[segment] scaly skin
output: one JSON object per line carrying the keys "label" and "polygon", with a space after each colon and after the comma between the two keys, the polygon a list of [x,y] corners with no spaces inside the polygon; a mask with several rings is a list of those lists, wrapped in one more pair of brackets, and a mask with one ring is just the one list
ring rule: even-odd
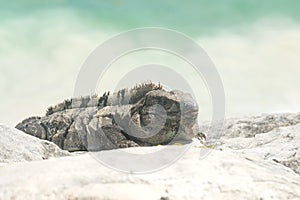
{"label": "scaly skin", "polygon": [[[73,98],[51,107],[47,111],[45,116],[41,117],[33,117],[26,119],[17,125],[16,128],[36,137],[54,142],[61,148],[70,151],[86,150],[95,151],[117,148],[123,148],[137,146],[143,146],[163,144],[168,144],[175,138],[182,140],[189,140],[194,137],[198,130],[197,118],[198,112],[198,107],[189,94],[178,91],[165,91],[160,85],[156,85],[152,83],[146,83],[135,87],[131,89],[124,89],[111,94],[108,92],[100,96],[95,95],[86,97]],[[161,105],[165,112],[167,118],[164,119],[163,113],[150,111],[155,104]],[[146,135],[152,130],[156,128],[161,120],[165,120],[158,129],[155,135]],[[151,125],[151,120],[159,120]]]}
{"label": "scaly skin", "polygon": [[93,107],[97,107],[100,109],[107,106],[124,105],[129,104],[133,104],[140,100],[144,95],[150,91],[157,90],[162,90],[162,86],[160,84],[158,85],[151,83],[143,83],[145,84],[138,85],[133,88],[129,90],[127,89],[123,89],[116,92],[111,95],[110,92],[105,93],[101,96],[95,95],[68,99],[61,103],[54,106],[52,106],[47,109],[46,116],[50,115],[56,112],[62,111],[66,109],[79,108]]}

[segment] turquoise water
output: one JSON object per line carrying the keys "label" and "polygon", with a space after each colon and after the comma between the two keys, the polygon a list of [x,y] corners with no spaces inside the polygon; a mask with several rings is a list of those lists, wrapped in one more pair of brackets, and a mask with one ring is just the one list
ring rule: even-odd
{"label": "turquoise water", "polygon": [[[73,95],[74,85],[82,63],[96,46],[121,31],[141,27],[162,27],[177,30],[191,37],[203,47],[215,63],[224,83],[227,102],[227,116],[237,116],[270,112],[291,112],[300,111],[300,95],[299,88],[300,62],[299,58],[300,48],[300,1],[295,0],[285,1],[274,0],[262,1],[223,0],[219,1],[190,0],[186,2],[175,0],[154,1],[128,0],[101,1],[89,0],[69,0],[33,1],[29,0],[9,1],[0,1],[0,122],[13,125],[27,116],[44,114],[47,107]],[[185,70],[186,66],[175,59],[164,55],[149,54],[132,56],[120,62],[123,66],[137,65],[152,61],[174,65]],[[200,105],[202,119],[206,119],[211,113],[209,94],[204,92],[199,94],[198,101]],[[109,88],[109,80],[102,84]],[[112,70],[111,78],[117,72]]]}
{"label": "turquoise water", "polygon": [[[219,1],[199,0],[190,0],[185,2],[180,0],[156,0],[152,1],[128,0],[109,0],[105,1],[85,0],[56,0],[46,1],[19,0],[15,1],[1,1],[1,19],[14,18],[35,14],[39,17],[39,13],[58,10],[63,10],[66,12],[71,12],[79,18],[79,22],[94,29],[98,29],[105,25],[105,28],[113,28],[119,30],[124,30],[144,26],[157,26],[166,27],[187,33],[193,36],[198,36],[202,34],[207,34],[216,33],[233,28],[246,27],[258,20],[266,18],[277,19],[284,18],[288,18],[299,22],[300,18],[300,1],[296,0],[268,0],[264,1],[258,0],[245,1],[237,0],[223,0]],[[44,20],[43,18],[38,20]]]}

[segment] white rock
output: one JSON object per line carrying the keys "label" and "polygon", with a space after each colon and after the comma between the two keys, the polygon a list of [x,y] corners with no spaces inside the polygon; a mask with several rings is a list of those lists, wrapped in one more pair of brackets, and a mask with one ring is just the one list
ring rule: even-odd
{"label": "white rock", "polygon": [[68,152],[64,151],[57,147],[54,143],[47,141],[41,140],[16,129],[0,124],[0,166],[8,163],[26,161],[40,160],[47,159],[51,157],[54,157],[70,155]]}
{"label": "white rock", "polygon": [[223,139],[222,145],[218,146],[217,149],[229,150],[247,155],[257,156],[263,159],[281,163],[286,166],[292,168],[296,172],[300,174],[300,124],[286,127],[281,127],[269,132],[257,134],[251,138],[243,138],[239,137],[235,138]]}
{"label": "white rock", "polygon": [[[195,139],[191,147],[180,160],[169,167],[155,173],[138,175],[126,174],[115,171],[100,164],[87,153],[78,152],[71,156],[41,161],[14,163],[0,166],[0,199],[106,199],[163,199],[162,197],[173,199],[300,199],[300,123],[300,114],[277,114],[249,118],[245,119],[227,120],[225,128],[226,135],[220,139],[212,138],[220,144],[204,159],[199,159],[203,148],[202,143]],[[12,156],[4,162],[9,162],[13,160],[20,161],[26,160],[24,155],[31,155],[32,160],[42,160],[41,151],[44,147],[38,139],[1,125],[0,132],[0,145],[6,147],[0,150],[1,158]],[[145,155],[162,150],[166,146],[155,146],[157,147],[130,148],[123,151]],[[102,156],[117,160],[115,156],[118,150],[102,151]],[[171,146],[177,151],[187,146]],[[123,163],[128,167],[131,163],[125,159]]]}
{"label": "white rock", "polygon": [[[185,155],[178,161],[169,167],[155,173],[139,175],[133,175],[117,172],[102,165],[95,160],[88,154],[59,158],[50,160],[13,164],[7,165],[0,168],[0,199],[118,199],[159,199],[162,197],[169,197],[169,199],[300,199],[300,176],[289,169],[280,164],[264,160],[230,152],[214,150],[209,156],[202,160],[199,159],[201,148],[191,147]],[[137,152],[147,151],[151,148],[158,150],[165,147],[157,146],[159,147],[137,148],[132,148]],[[104,151],[105,153],[109,154],[117,150]],[[176,146],[173,148],[183,148],[183,146]]]}
{"label": "white rock", "polygon": [[[256,134],[269,132],[278,128],[283,127],[291,126],[300,123],[300,113],[278,113],[276,114],[265,114],[257,116],[253,116],[241,118],[230,118],[225,120],[222,135],[221,133],[221,138],[247,138],[254,137]],[[201,126],[201,131],[207,134],[207,139],[213,141],[220,138],[219,135],[209,134],[210,125],[208,122],[204,122]]]}

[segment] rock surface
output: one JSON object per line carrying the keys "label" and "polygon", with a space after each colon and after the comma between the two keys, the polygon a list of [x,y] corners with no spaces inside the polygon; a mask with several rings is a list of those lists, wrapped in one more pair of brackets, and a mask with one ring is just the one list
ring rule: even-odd
{"label": "rock surface", "polygon": [[64,102],[48,109],[46,116],[40,117],[33,117],[26,119],[17,125],[16,128],[36,137],[54,142],[61,148],[70,151],[79,151],[86,150],[95,151],[126,147],[143,146],[149,146],[161,144],[168,144],[177,141],[191,141],[199,129],[197,121],[198,113],[198,105],[192,98],[190,94],[184,93],[180,91],[166,91],[159,86],[150,83],[141,85],[129,90],[122,90],[116,93],[111,94],[107,93],[100,97],[96,96],[72,99]]}
{"label": "rock surface", "polygon": [[0,162],[2,165],[8,163],[18,162],[25,161],[42,160],[47,159],[53,157],[57,157],[71,155],[66,151],[62,150],[52,142],[41,140],[32,136],[26,134],[16,129],[8,127],[0,123]]}
{"label": "rock surface", "polygon": [[[0,168],[0,199],[119,199],[229,199],[300,199],[300,176],[288,168],[280,164],[266,161],[258,158],[223,151],[215,150],[207,157],[203,160],[199,159],[200,149],[192,146],[181,159],[169,167],[155,173],[138,175],[127,174],[115,171],[104,166],[97,162],[88,154],[61,158],[54,160],[34,162],[30,163],[16,164]],[[145,147],[131,148],[132,151],[141,153],[147,150],[159,150],[164,147]],[[113,154],[116,150],[104,151],[105,154]],[[184,148],[181,146],[174,146],[173,148]]]}
{"label": "rock surface", "polygon": [[[212,139],[207,135],[208,143],[204,145],[196,139],[187,152],[176,162],[170,166],[155,173],[137,174],[120,173],[98,162],[88,153],[78,154],[71,156],[41,161],[20,163],[13,163],[0,167],[0,199],[109,199],[235,199],[300,199],[300,172],[299,168],[300,154],[300,131],[299,114],[274,114],[240,119],[226,119],[225,134],[219,139]],[[115,159],[118,151],[126,151],[135,154],[145,154],[162,150],[166,146],[156,146],[154,147],[135,147],[124,150],[118,150],[100,151],[104,157]],[[107,107],[98,113],[101,117],[110,112],[111,107]],[[186,145],[179,146],[173,145],[168,147],[175,151],[184,149]],[[201,152],[211,150],[210,154],[205,159],[200,159]],[[217,145],[213,150],[209,145],[212,140]],[[107,130],[112,132],[115,127],[111,126]],[[205,132],[205,124],[200,130]],[[124,137],[120,135],[112,135],[112,137]],[[95,120],[94,124],[101,123]],[[97,118],[102,120],[106,123],[105,119]],[[125,164],[130,166],[131,162]]]}
{"label": "rock surface", "polygon": [[284,127],[280,127],[266,133],[259,133],[249,138],[245,138],[241,137],[224,139],[221,140],[221,144],[216,148],[225,151],[232,151],[243,154],[248,155],[256,156],[261,158],[272,162],[276,162],[284,165],[292,169],[300,175],[300,124],[296,124],[296,125]]}
{"label": "rock surface", "polygon": [[[224,131],[219,139],[212,137],[207,140],[207,145],[212,144],[216,144],[216,149],[229,151],[233,151],[236,153],[243,153],[241,154],[256,156],[269,161],[280,163],[290,168],[300,175],[300,113],[279,113],[277,114],[267,114],[245,118],[238,118],[226,119],[224,127]],[[208,129],[208,124],[204,124],[200,129],[205,133]]]}
{"label": "rock surface", "polygon": [[[222,138],[249,138],[253,137],[257,134],[264,133],[271,131],[280,127],[284,127],[294,125],[300,123],[300,113],[278,113],[276,114],[265,114],[257,116],[253,116],[241,118],[230,118],[225,120],[223,128],[223,132],[221,135]],[[201,125],[201,131],[208,132],[209,126],[208,122]],[[213,134],[211,138],[208,134],[208,136],[208,140],[212,139],[216,139]]]}

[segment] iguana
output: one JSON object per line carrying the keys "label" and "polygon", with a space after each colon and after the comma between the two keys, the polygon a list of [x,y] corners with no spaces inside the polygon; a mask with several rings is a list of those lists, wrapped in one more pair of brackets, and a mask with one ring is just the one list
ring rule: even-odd
{"label": "iguana", "polygon": [[101,96],[95,95],[83,97],[72,98],[54,106],[49,107],[44,117],[31,117],[24,120],[17,125],[16,128],[36,137],[54,142],[61,148],[70,151],[80,151],[84,150],[95,151],[117,148],[121,148],[139,146],[149,146],[163,144],[168,144],[177,141],[190,141],[198,132],[197,115],[198,117],[198,106],[191,95],[177,90],[167,91],[159,84],[149,83],[140,84],[130,89],[123,89],[113,93],[106,92]]}

